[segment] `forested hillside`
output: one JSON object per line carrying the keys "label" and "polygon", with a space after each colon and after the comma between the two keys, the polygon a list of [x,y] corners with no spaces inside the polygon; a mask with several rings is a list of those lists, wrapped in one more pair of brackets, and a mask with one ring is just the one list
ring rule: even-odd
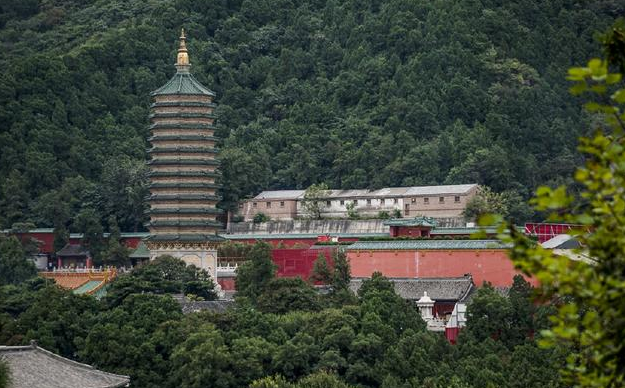
{"label": "forested hillside", "polygon": [[566,92],[565,69],[599,53],[593,36],[625,13],[625,4],[616,0],[595,1],[395,0],[242,0],[128,0],[4,0],[0,5],[0,43],[2,47],[0,82],[0,228],[24,221],[82,231],[113,216],[123,231],[143,229],[149,94],[172,76],[178,32],[183,25],[188,32],[192,70],[198,79],[218,94],[225,207],[264,188],[303,188],[322,181],[335,188],[371,188],[388,186],[476,182],[526,197],[537,185],[564,182],[578,161],[575,151],[578,136],[591,127],[578,102]]}

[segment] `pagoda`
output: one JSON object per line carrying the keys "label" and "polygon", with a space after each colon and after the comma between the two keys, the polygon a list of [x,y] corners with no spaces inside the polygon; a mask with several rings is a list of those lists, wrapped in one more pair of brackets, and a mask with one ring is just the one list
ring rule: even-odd
{"label": "pagoda", "polygon": [[215,207],[219,199],[216,192],[219,186],[215,181],[219,176],[214,122],[216,105],[213,100],[216,94],[204,86],[191,74],[185,34],[183,28],[180,38],[175,74],[165,85],[151,93],[153,100],[150,117],[151,142],[150,157],[150,221],[148,225],[150,234],[146,242],[152,259],[162,255],[170,255],[181,259],[187,263],[207,270],[216,282],[217,245],[223,239],[217,234],[222,225],[216,218],[221,211]]}

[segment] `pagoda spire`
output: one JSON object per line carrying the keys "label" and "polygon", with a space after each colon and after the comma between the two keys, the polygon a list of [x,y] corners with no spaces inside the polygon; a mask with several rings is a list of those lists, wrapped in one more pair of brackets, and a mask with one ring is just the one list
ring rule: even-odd
{"label": "pagoda spire", "polygon": [[190,66],[188,52],[186,45],[186,38],[184,28],[181,28],[181,34],[179,40],[180,41],[179,46],[177,57],[176,67],[179,72],[184,71],[188,71]]}

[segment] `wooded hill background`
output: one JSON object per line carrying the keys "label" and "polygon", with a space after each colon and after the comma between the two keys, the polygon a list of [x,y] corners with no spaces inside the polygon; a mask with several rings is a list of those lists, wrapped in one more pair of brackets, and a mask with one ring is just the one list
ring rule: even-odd
{"label": "wooded hill background", "polygon": [[[565,70],[601,53],[594,37],[625,12],[622,1],[367,0],[217,0],[208,2],[203,0],[4,0],[0,5],[0,228],[23,222],[78,231],[113,218],[123,230],[141,230],[144,223],[149,94],[172,75],[180,27],[186,27],[193,74],[217,94],[225,208],[263,189],[307,188],[310,184],[324,182],[335,189],[476,182],[525,200],[539,184],[565,183],[579,160],[575,149],[578,137],[594,126],[568,91]],[[516,217],[533,216],[521,207]]]}

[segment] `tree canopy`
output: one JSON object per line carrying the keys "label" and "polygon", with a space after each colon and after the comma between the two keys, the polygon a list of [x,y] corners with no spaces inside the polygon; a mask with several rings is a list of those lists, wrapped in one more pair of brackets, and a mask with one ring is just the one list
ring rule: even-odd
{"label": "tree canopy", "polygon": [[602,37],[606,59],[593,58],[583,67],[569,68],[568,79],[573,82],[571,93],[591,95],[584,107],[596,117],[594,136],[580,138],[580,148],[586,159],[584,165],[578,168],[574,176],[580,187],[579,193],[572,193],[563,186],[553,189],[546,187],[539,188],[533,202],[539,210],[549,213],[552,220],[560,220],[580,226],[570,234],[582,245],[575,260],[537,245],[518,232],[503,237],[506,241],[516,243],[511,255],[517,266],[540,280],[542,298],[561,298],[553,319],[554,327],[544,333],[546,345],[564,343],[574,350],[568,355],[565,376],[569,384],[578,387],[616,387],[625,385],[625,258],[625,241],[622,236],[625,229],[625,198],[622,193],[625,182],[625,86],[622,72],[625,67],[625,56],[615,48],[625,46],[625,21],[621,20]]}
{"label": "tree canopy", "polygon": [[206,270],[198,268],[193,265],[188,265],[180,259],[164,255],[134,269],[129,273],[120,275],[111,285],[108,289],[106,299],[115,306],[121,302],[130,295],[140,293],[163,294],[178,294],[191,295],[195,298],[199,298],[203,300],[216,300],[215,283]]}
{"label": "tree canopy", "polygon": [[588,133],[590,119],[568,94],[560,73],[571,64],[599,54],[592,37],[625,11],[621,1],[462,0],[308,1],[291,0],[231,1],[174,0],[82,1],[5,0],[0,6],[0,43],[2,47],[0,86],[0,229],[22,221],[77,232],[89,232],[87,218],[97,221],[107,230],[109,217],[113,215],[122,231],[142,230],[145,222],[146,166],[150,92],[165,83],[172,74],[179,28],[185,26],[194,76],[217,94],[224,208],[234,209],[236,201],[267,189],[306,188],[316,183],[335,188],[363,188],[452,183],[480,183],[497,192],[510,191],[523,200],[540,184],[567,183],[580,158],[575,151],[577,137]]}

